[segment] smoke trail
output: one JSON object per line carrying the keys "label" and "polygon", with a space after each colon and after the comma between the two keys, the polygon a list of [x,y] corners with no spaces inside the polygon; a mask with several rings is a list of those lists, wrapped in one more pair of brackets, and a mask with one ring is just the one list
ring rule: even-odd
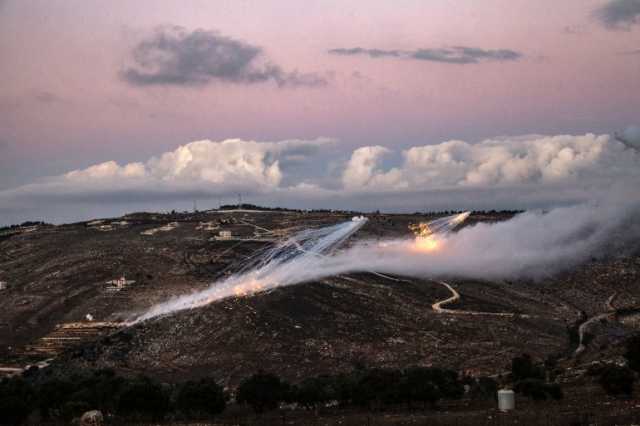
{"label": "smoke trail", "polygon": [[153,307],[149,311],[129,322],[133,324],[155,317],[183,310],[204,306],[216,301],[233,296],[244,296],[272,289],[297,282],[295,278],[299,271],[307,266],[314,267],[315,261],[323,258],[334,250],[366,223],[367,219],[363,217],[354,217],[351,221],[323,228],[306,230],[299,233],[270,249],[252,262],[250,267],[245,267],[238,273],[218,283],[213,284],[205,290],[189,295],[185,295]]}
{"label": "smoke trail", "polygon": [[321,270],[323,276],[370,269],[385,273],[434,278],[443,277],[454,277],[497,280],[519,278],[540,279],[570,268],[610,248],[613,255],[619,253],[613,246],[638,247],[637,238],[640,234],[638,227],[633,218],[639,211],[638,207],[602,206],[587,204],[570,207],[557,208],[547,213],[529,212],[519,215],[510,220],[493,224],[479,223],[446,236],[437,250],[427,252],[415,249],[415,241],[391,241],[385,244],[363,243],[333,257],[319,260],[317,266],[300,272],[302,281],[318,279],[314,271]]}
{"label": "smoke trail", "polygon": [[203,306],[226,297],[247,295],[280,287],[347,273],[372,271],[409,276],[434,278],[445,277],[463,277],[480,279],[539,278],[551,275],[584,261],[613,243],[618,242],[623,246],[637,238],[640,234],[637,223],[629,220],[640,211],[636,205],[615,205],[593,203],[554,209],[547,213],[529,212],[518,215],[510,220],[491,224],[481,223],[467,227],[455,233],[450,232],[467,214],[447,217],[427,224],[438,239],[437,248],[425,250],[419,242],[419,238],[394,240],[382,242],[364,241],[332,255],[328,255],[366,222],[362,219],[319,229],[303,231],[260,257],[252,268],[213,285],[202,292],[184,296],[156,306],[146,313],[135,319],[133,323],[181,310]]}

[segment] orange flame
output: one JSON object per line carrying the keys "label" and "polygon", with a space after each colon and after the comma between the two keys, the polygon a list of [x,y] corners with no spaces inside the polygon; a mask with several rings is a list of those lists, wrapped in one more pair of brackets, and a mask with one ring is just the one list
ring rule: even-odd
{"label": "orange flame", "polygon": [[442,243],[440,239],[434,234],[427,223],[409,224],[409,229],[414,233],[415,237],[414,249],[418,251],[422,251],[429,252],[435,251],[441,248]]}
{"label": "orange flame", "polygon": [[245,283],[239,284],[233,288],[234,295],[237,297],[242,297],[254,294],[263,290],[264,288],[264,284],[256,280],[252,280]]}
{"label": "orange flame", "polygon": [[419,236],[416,237],[414,246],[416,250],[429,252],[437,250],[441,248],[441,241],[437,239],[434,235],[430,235],[425,237]]}

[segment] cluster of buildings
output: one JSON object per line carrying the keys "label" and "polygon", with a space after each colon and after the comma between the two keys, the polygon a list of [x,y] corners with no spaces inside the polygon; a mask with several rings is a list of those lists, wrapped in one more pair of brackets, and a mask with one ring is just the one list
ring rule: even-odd
{"label": "cluster of buildings", "polygon": [[104,232],[114,231],[117,228],[127,227],[130,223],[126,221],[114,221],[106,224],[104,220],[97,220],[87,223],[87,225],[89,228]]}

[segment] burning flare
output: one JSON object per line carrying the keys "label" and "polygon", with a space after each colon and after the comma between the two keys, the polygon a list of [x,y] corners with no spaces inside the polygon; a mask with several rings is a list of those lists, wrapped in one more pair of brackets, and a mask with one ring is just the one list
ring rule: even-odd
{"label": "burning flare", "polygon": [[430,252],[438,250],[441,248],[447,234],[451,232],[454,228],[466,220],[471,212],[463,212],[463,213],[434,220],[427,223],[421,222],[417,224],[413,224],[409,225],[409,229],[413,232],[415,236],[414,249],[417,251]]}

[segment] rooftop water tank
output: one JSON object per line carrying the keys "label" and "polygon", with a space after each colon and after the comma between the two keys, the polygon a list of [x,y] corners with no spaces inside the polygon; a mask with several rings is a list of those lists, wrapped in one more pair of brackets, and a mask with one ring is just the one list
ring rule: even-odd
{"label": "rooftop water tank", "polygon": [[515,395],[513,390],[507,389],[502,389],[498,391],[498,407],[500,411],[506,412],[511,411],[515,409]]}

